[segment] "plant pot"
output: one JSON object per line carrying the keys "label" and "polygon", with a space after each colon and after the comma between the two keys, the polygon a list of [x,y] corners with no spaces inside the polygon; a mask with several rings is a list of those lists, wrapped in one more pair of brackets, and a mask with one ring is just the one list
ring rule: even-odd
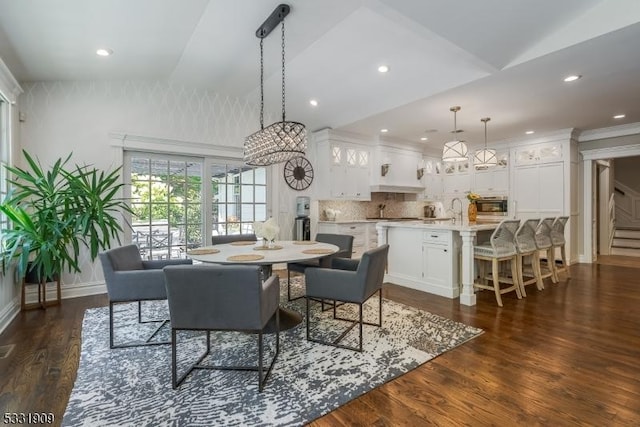
{"label": "plant pot", "polygon": [[[34,284],[38,284],[42,282],[41,278],[37,273],[37,272],[31,269],[31,263],[29,263],[28,266],[24,281],[25,283]],[[58,278],[58,274],[56,274],[52,276],[54,277],[47,277],[45,281],[43,282],[47,283],[52,282],[57,282]]]}

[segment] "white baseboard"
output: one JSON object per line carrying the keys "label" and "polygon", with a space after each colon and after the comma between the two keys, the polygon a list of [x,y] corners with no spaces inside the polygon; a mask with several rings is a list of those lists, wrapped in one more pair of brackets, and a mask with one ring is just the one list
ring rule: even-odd
{"label": "white baseboard", "polygon": [[581,263],[593,263],[593,259],[589,256],[585,255],[582,255],[582,254],[578,256],[578,262]]}
{"label": "white baseboard", "polygon": [[[89,282],[91,283],[71,284],[61,284],[61,295],[62,299],[66,299],[92,295],[103,294],[107,292],[105,282]],[[36,284],[32,286],[28,286],[25,293],[25,299],[27,303],[37,302],[37,289]],[[56,290],[55,283],[48,283],[47,286],[46,293],[47,301],[54,301],[56,298]]]}
{"label": "white baseboard", "polygon": [[20,304],[19,297],[15,297],[9,304],[7,304],[1,312],[0,310],[0,335],[18,314],[20,311]]}
{"label": "white baseboard", "polygon": [[405,277],[397,274],[385,274],[384,281],[390,283],[410,288],[444,297],[453,299],[458,298],[460,293],[458,289],[454,286],[445,287],[430,283],[419,281],[409,277]]}

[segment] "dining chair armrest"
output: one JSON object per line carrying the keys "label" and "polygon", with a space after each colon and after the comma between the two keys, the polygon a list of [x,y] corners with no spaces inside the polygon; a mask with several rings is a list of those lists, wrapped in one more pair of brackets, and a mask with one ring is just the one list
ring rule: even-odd
{"label": "dining chair armrest", "polygon": [[343,270],[356,271],[359,265],[359,259],[342,258],[336,257],[337,258],[332,258],[331,263],[331,268],[336,269]]}
{"label": "dining chair armrest", "polygon": [[279,277],[274,274],[262,283],[261,308],[261,316],[262,326],[264,327],[279,307],[280,287]]}
{"label": "dining chair armrest", "polygon": [[356,281],[356,272],[336,269],[314,268],[309,268],[305,271],[306,293],[307,297],[326,299],[333,299],[341,301],[351,301],[358,298],[354,291],[354,286],[349,286]]}
{"label": "dining chair armrest", "polygon": [[117,271],[113,272],[111,279],[107,281],[108,294],[110,301],[129,301],[159,299],[165,299],[166,295],[165,280],[163,270],[159,269],[153,269],[151,270],[139,270]]}

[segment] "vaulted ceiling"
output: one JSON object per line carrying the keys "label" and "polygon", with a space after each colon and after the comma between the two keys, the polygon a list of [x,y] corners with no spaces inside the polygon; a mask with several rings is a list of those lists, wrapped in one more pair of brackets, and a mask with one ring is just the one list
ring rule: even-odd
{"label": "vaulted ceiling", "polygon": [[[636,0],[456,0],[290,0],[291,11],[286,20],[287,119],[304,122],[310,130],[328,127],[378,137],[381,127],[389,130],[384,137],[416,142],[428,136],[427,146],[439,147],[450,138],[454,120],[449,108],[459,104],[458,125],[471,145],[483,143],[482,117],[489,117],[489,140],[524,138],[526,129],[541,133],[566,128],[593,129],[640,121],[640,57],[637,46],[640,35],[640,3]],[[279,3],[265,0],[0,0],[0,56],[19,81],[122,79],[163,79],[257,101],[259,82],[259,41],[254,32]],[[265,97],[268,110],[280,111],[280,29],[265,39]],[[108,47],[115,53],[105,59],[94,54],[98,47]],[[583,76],[571,84],[562,81],[569,73]],[[383,63],[391,69],[383,74],[376,70]],[[625,119],[613,120],[614,114],[626,114]],[[318,100],[317,108],[309,105],[311,98]]]}

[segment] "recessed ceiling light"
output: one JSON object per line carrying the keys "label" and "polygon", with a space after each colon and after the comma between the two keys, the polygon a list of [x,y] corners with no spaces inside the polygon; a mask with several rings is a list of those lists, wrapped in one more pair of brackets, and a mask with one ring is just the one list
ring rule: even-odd
{"label": "recessed ceiling light", "polygon": [[429,139],[426,137],[421,137],[420,140],[422,141],[426,141]]}
{"label": "recessed ceiling light", "polygon": [[619,114],[612,117],[615,119],[621,119],[626,117],[625,114]]}
{"label": "recessed ceiling light", "polygon": [[309,101],[310,105],[315,107],[318,106],[318,101],[316,99],[312,99]]}
{"label": "recessed ceiling light", "polygon": [[534,134],[536,132],[532,130],[531,130],[524,132],[528,135]]}
{"label": "recessed ceiling light", "polygon": [[387,133],[388,131],[388,129],[384,128],[379,130],[381,131],[379,132],[383,133]]}
{"label": "recessed ceiling light", "polygon": [[579,75],[571,75],[564,78],[564,82],[572,82],[577,80],[581,78],[583,76]]}
{"label": "recessed ceiling light", "polygon": [[112,53],[113,55],[113,50],[106,48],[101,48],[96,50],[96,54],[103,57],[110,56]]}
{"label": "recessed ceiling light", "polygon": [[378,71],[381,73],[387,73],[389,71],[389,67],[386,65],[381,65],[378,67]]}

